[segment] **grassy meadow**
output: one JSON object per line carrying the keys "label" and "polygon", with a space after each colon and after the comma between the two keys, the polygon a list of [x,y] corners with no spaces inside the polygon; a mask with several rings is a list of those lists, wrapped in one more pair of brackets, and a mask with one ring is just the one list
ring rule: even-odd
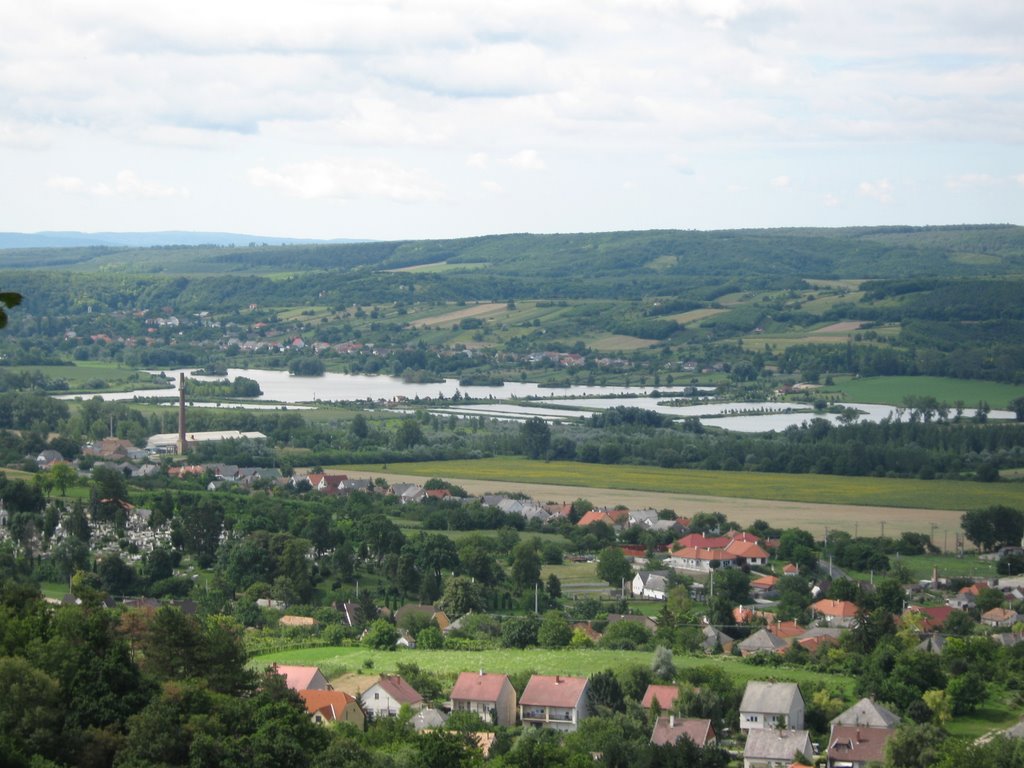
{"label": "grassy meadow", "polygon": [[980,401],[986,401],[993,409],[1006,409],[1011,400],[1024,396],[1024,387],[988,381],[922,376],[898,376],[861,378],[855,379],[845,376],[835,376],[835,387],[823,387],[822,393],[841,393],[844,398],[856,402],[902,405],[907,396],[934,396],[938,401],[952,405],[958,401],[963,401],[967,407],[974,407]]}
{"label": "grassy meadow", "polygon": [[[372,660],[372,673],[395,673],[398,663],[415,663],[422,669],[452,680],[461,672],[479,670],[508,673],[525,672],[587,676],[609,669],[620,669],[632,665],[649,667],[653,658],[652,652],[593,649],[547,649],[531,648],[523,650],[499,649],[476,651],[401,649],[393,651],[382,651],[359,646],[308,648],[267,654],[253,657],[249,665],[260,669],[275,663],[318,666],[328,679],[365,668],[367,660]],[[674,661],[679,670],[697,667],[721,669],[741,685],[752,679],[770,679],[803,683],[825,683],[852,701],[854,681],[849,676],[827,675],[799,668],[767,668],[755,666],[731,656],[688,656],[676,655]]]}

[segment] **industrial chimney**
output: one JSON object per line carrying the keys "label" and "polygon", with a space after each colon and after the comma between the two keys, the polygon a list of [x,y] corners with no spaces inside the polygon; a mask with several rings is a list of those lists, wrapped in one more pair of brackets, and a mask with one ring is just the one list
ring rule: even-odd
{"label": "industrial chimney", "polygon": [[180,454],[185,454],[187,450],[186,427],[185,392],[185,377],[184,373],[179,373],[179,402],[178,425],[178,431],[177,452]]}

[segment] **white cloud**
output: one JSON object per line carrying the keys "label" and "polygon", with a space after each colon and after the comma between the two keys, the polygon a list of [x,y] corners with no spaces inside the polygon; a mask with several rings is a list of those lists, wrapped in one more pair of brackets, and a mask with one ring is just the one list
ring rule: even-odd
{"label": "white cloud", "polygon": [[478,152],[470,155],[466,160],[466,166],[477,169],[484,169],[489,166],[490,160],[487,154],[482,152]]}
{"label": "white cloud", "polygon": [[875,182],[863,181],[858,185],[858,192],[862,196],[874,199],[881,203],[890,203],[893,198],[893,186],[886,178]]}
{"label": "white cloud", "polygon": [[772,178],[770,184],[777,189],[788,189],[791,185],[791,178],[786,175],[782,175]]}
{"label": "white cloud", "polygon": [[841,204],[839,198],[829,193],[826,193],[823,199],[823,206],[831,208],[837,207]]}
{"label": "white cloud", "polygon": [[1024,185],[1024,173],[1022,173],[1015,176],[1016,180],[1019,184]]}
{"label": "white cloud", "polygon": [[486,180],[481,182],[480,186],[485,191],[492,194],[500,194],[504,192],[504,188],[497,182],[492,180]]}
{"label": "white cloud", "polygon": [[507,165],[522,170],[537,171],[546,169],[546,164],[537,151],[532,149],[524,149],[506,158],[503,162]]}
{"label": "white cloud", "polygon": [[50,131],[40,126],[32,126],[9,121],[0,121],[0,146],[5,146],[17,149],[34,149],[38,150],[45,149],[51,145]]}
{"label": "white cloud", "polygon": [[79,177],[73,176],[59,176],[50,178],[46,183],[47,187],[71,194],[80,194],[98,197],[118,197],[132,199],[150,199],[187,198],[191,195],[186,188],[170,186],[149,180],[142,180],[133,170],[123,170],[118,172],[113,180],[89,183]]}
{"label": "white cloud", "polygon": [[251,168],[248,173],[249,182],[256,187],[274,189],[302,199],[333,199],[350,200],[375,198],[405,203],[435,201],[442,197],[441,186],[421,170],[409,170],[389,161],[367,161],[348,158],[332,158],[323,160],[285,165],[277,170],[260,167]]}
{"label": "white cloud", "polygon": [[988,174],[978,173],[969,173],[954,177],[947,178],[945,186],[949,189],[954,190],[967,188],[988,187],[999,183],[997,179]]}
{"label": "white cloud", "polygon": [[695,175],[695,170],[689,159],[683,156],[674,153],[669,155],[668,160],[669,165],[678,173],[684,175]]}

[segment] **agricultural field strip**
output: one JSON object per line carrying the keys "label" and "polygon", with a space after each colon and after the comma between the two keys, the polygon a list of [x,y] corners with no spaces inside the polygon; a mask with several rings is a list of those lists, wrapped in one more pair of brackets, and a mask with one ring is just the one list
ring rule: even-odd
{"label": "agricultural field strip", "polygon": [[[1024,487],[1014,484],[989,484],[943,480],[926,480],[825,475],[669,469],[634,465],[604,465],[559,461],[544,462],[518,458],[396,463],[389,465],[390,474],[400,473],[425,477],[463,478],[508,484],[523,483],[675,494],[708,498],[726,497],[830,505],[870,506],[959,511],[997,504],[1020,506],[1024,501]],[[380,473],[379,467],[354,465],[348,469]]]}
{"label": "agricultural field strip", "polygon": [[[929,532],[932,523],[936,524],[935,543],[941,547],[945,536],[951,547],[960,525],[962,511],[807,503],[735,497],[721,497],[612,489],[604,487],[527,483],[510,480],[482,480],[447,476],[446,479],[477,495],[493,492],[522,492],[539,501],[570,502],[578,498],[586,498],[596,505],[612,507],[620,505],[633,509],[645,508],[670,509],[683,516],[691,516],[698,512],[722,512],[730,520],[746,527],[761,518],[780,528],[799,527],[806,529],[820,539],[827,529],[842,530],[867,536],[881,532],[884,523],[886,535],[897,535],[904,531]],[[392,482],[422,482],[428,475],[395,474],[390,468],[370,473],[341,469],[352,477],[374,477],[383,474]]]}
{"label": "agricultural field strip", "polygon": [[450,324],[466,318],[489,316],[508,310],[506,305],[495,303],[487,303],[473,305],[432,317],[422,319],[410,324],[413,327],[436,327]]}

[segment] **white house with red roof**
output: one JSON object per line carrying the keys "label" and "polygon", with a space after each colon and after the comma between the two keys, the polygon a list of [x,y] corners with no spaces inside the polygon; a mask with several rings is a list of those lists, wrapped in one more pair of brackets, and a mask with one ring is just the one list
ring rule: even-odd
{"label": "white house with red roof", "polygon": [[756,542],[737,538],[732,540],[725,546],[724,551],[729,554],[737,558],[739,565],[745,565],[762,566],[767,564],[769,553]]}
{"label": "white house with red roof", "polygon": [[587,698],[589,682],[587,678],[556,675],[532,675],[519,701],[519,714],[522,724],[538,727],[544,727],[564,732],[576,732],[579,722],[590,714]]}
{"label": "white house with red roof", "polygon": [[462,672],[451,692],[452,711],[466,711],[476,713],[485,721],[501,726],[514,726],[516,722],[517,708],[517,700],[516,693],[506,674]]}
{"label": "white house with red roof", "polygon": [[857,605],[849,601],[841,600],[821,599],[809,606],[815,614],[822,618],[827,625],[836,627],[849,628],[853,626],[859,609]]}
{"label": "white house with red roof", "polygon": [[683,547],[672,552],[668,560],[668,564],[675,569],[705,573],[709,573],[718,568],[731,567],[736,564],[736,558],[721,549],[711,549],[692,547]]}
{"label": "white house with red roof", "polygon": [[413,711],[417,711],[425,706],[424,698],[400,676],[381,675],[378,681],[361,694],[364,711],[375,718],[396,716],[403,705],[408,705]]}

